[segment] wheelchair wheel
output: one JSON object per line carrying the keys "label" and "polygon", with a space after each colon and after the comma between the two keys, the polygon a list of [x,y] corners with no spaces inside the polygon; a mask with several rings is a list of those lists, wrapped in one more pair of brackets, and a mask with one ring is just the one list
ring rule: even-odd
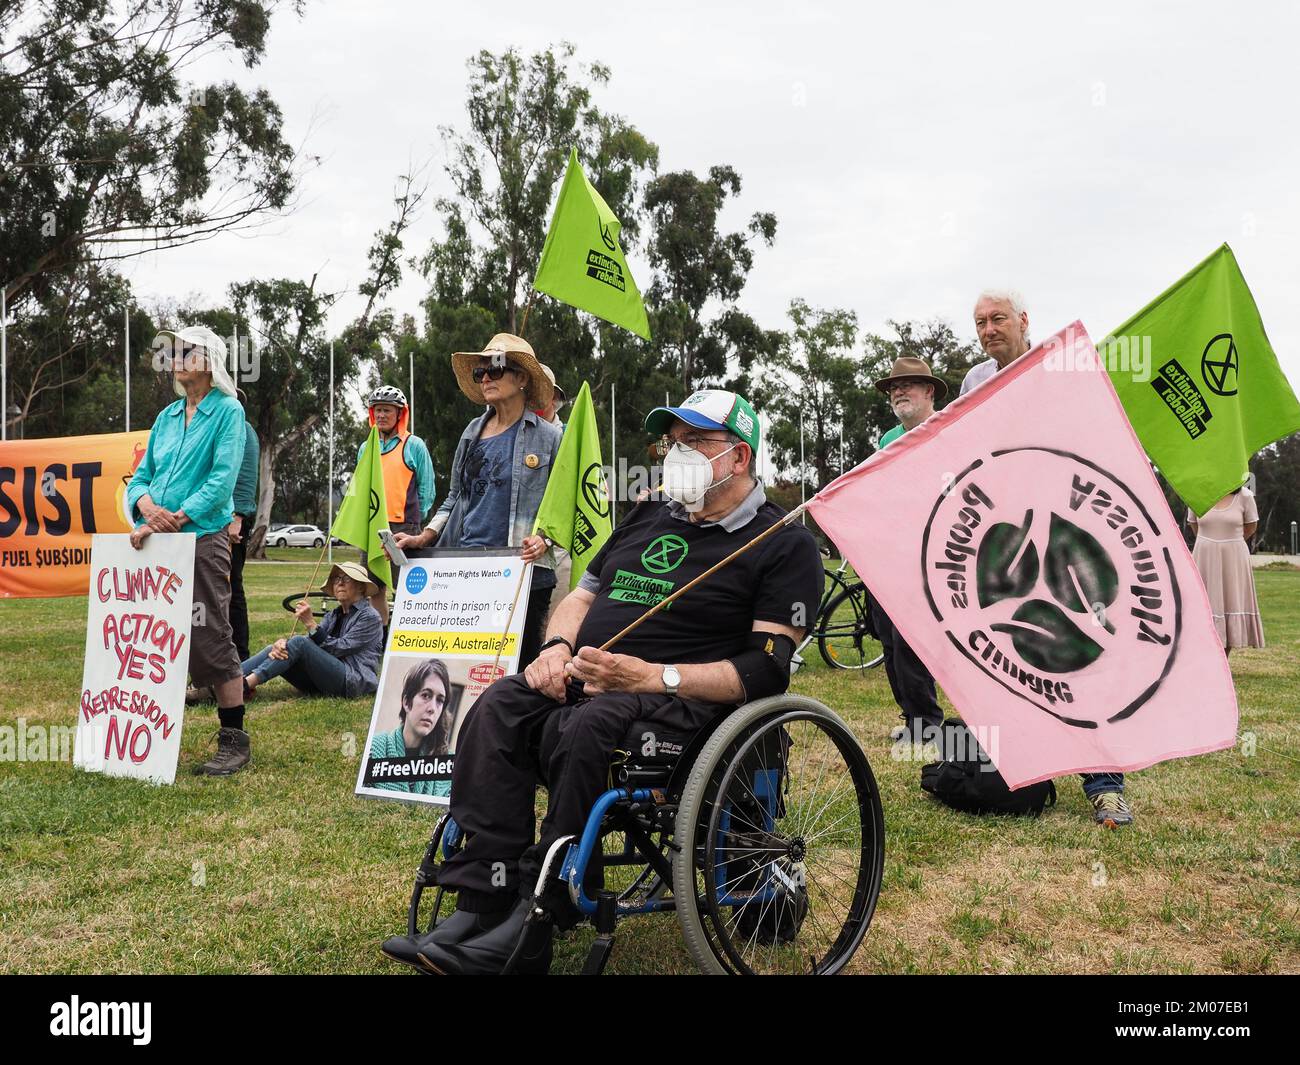
{"label": "wheelchair wheel", "polygon": [[755,701],[730,715],[708,741],[690,771],[677,814],[673,890],[678,918],[690,953],[703,972],[718,974],[832,974],[845,967],[866,934],[879,894],[883,870],[884,828],[878,789],[866,757],[851,730],[839,716],[814,699],[787,695]]}

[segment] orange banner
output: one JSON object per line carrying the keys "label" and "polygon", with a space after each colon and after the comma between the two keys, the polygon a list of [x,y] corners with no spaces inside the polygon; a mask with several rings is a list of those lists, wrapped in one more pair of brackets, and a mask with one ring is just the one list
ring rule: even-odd
{"label": "orange banner", "polygon": [[144,455],[149,431],[0,443],[0,598],[87,595],[93,533],[125,533],[132,528],[125,511],[125,486]]}

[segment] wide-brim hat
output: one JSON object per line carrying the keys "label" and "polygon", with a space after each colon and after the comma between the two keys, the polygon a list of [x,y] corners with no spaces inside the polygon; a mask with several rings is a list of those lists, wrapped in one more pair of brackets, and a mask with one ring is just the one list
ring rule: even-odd
{"label": "wide-brim hat", "polygon": [[327,595],[332,594],[332,585],[336,574],[341,573],[366,587],[364,594],[368,597],[378,594],[379,586],[374,582],[365,568],[356,562],[344,562],[334,564],[320,590]]}
{"label": "wide-brim hat", "polygon": [[[228,356],[225,343],[216,332],[205,326],[190,326],[177,331],[159,330],[154,343],[158,348],[158,338],[166,338],[166,343],[174,345],[180,344],[202,349],[207,357],[208,369],[212,376],[214,387],[233,398],[236,394],[236,389],[226,364]],[[173,379],[173,387],[177,395],[186,396],[185,388]]]}
{"label": "wide-brim hat", "polygon": [[919,380],[933,385],[935,390],[934,398],[937,403],[945,398],[948,390],[946,382],[932,374],[929,366],[923,359],[908,357],[901,357],[896,359],[891,369],[890,375],[874,382],[876,388],[887,396],[891,382],[906,380]]}
{"label": "wide-brim hat", "polygon": [[553,371],[547,364],[539,364],[548,380],[552,385],[554,392],[554,400],[557,407],[567,402],[568,398],[566,392],[557,382]]}
{"label": "wide-brim hat", "polygon": [[528,382],[525,392],[525,404],[530,409],[542,409],[548,406],[553,396],[554,387],[547,377],[529,343],[520,337],[504,333],[494,335],[482,352],[454,352],[452,356],[453,369],[462,392],[476,405],[486,404],[480,385],[473,380],[472,372],[482,358],[499,358],[516,366],[528,376]]}

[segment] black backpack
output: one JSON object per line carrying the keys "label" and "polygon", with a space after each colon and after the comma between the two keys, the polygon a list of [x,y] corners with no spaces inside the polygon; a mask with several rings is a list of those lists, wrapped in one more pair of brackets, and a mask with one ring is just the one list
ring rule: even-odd
{"label": "black backpack", "polygon": [[941,761],[927,764],[921,769],[921,788],[955,810],[976,814],[1040,815],[1045,807],[1056,803],[1056,789],[1050,780],[1011,790],[968,728],[960,720],[948,719],[943,722]]}

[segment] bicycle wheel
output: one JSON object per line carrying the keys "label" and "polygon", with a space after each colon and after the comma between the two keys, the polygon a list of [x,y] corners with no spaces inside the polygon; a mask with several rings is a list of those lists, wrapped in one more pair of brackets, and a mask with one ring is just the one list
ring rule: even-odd
{"label": "bicycle wheel", "polygon": [[847,587],[830,600],[818,621],[818,647],[824,661],[834,669],[859,670],[872,668],[883,662],[883,652],[879,641],[868,633],[869,619],[867,614],[866,593],[864,586],[859,583]]}
{"label": "bicycle wheel", "polygon": [[711,737],[693,766],[678,809],[673,887],[679,921],[691,956],[706,974],[833,974],[846,966],[867,932],[879,894],[883,869],[884,829],[879,793],[866,757],[846,723],[824,705],[806,697],[785,695],[757,701],[736,711]]}

